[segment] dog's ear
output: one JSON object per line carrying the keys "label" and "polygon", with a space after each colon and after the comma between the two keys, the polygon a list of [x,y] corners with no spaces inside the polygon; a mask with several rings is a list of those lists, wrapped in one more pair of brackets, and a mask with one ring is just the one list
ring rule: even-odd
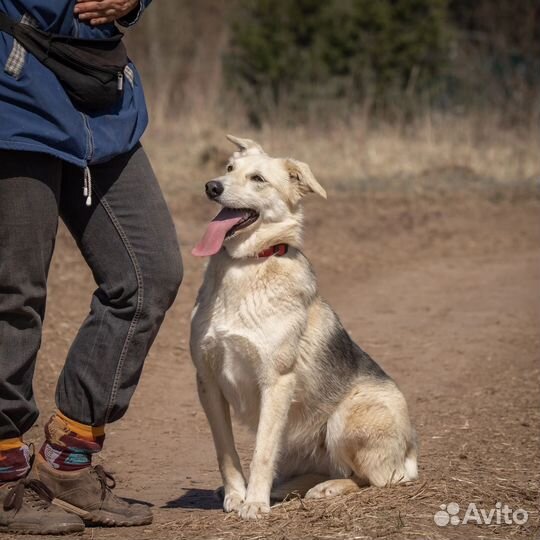
{"label": "dog's ear", "polygon": [[289,158],[285,159],[285,166],[292,182],[294,182],[301,197],[302,196],[311,192],[317,194],[326,199],[327,195],[325,190],[318,182],[315,178],[309,166],[305,163]]}
{"label": "dog's ear", "polygon": [[265,153],[261,146],[257,143],[249,139],[240,138],[229,134],[226,135],[228,140],[237,146],[240,151],[243,155],[248,155],[265,154]]}

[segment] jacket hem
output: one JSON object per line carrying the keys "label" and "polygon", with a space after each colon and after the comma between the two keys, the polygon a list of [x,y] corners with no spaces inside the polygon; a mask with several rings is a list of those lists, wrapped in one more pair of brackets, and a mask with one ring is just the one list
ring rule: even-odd
{"label": "jacket hem", "polygon": [[43,153],[51,155],[76,166],[83,168],[87,166],[87,162],[85,160],[77,158],[69,154],[57,150],[42,144],[18,141],[16,142],[0,139],[0,149],[6,150],[25,151]]}

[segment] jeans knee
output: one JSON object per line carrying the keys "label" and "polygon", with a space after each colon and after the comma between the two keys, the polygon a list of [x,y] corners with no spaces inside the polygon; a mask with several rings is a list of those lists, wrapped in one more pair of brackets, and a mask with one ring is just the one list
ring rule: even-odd
{"label": "jeans knee", "polygon": [[163,301],[167,309],[171,306],[175,299],[183,279],[183,265],[180,253],[178,250],[171,258],[169,267],[163,278]]}
{"label": "jeans knee", "polygon": [[162,258],[156,266],[144,280],[146,303],[151,306],[158,316],[167,311],[174,301],[176,297],[183,278],[183,265],[180,253],[177,249],[175,253],[170,253]]}

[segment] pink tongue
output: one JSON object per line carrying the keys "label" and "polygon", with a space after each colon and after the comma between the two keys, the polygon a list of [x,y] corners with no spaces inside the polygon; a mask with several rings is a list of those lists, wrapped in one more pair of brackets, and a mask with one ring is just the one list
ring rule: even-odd
{"label": "pink tongue", "polygon": [[216,254],[221,248],[227,232],[235,225],[243,219],[246,211],[228,208],[223,208],[215,218],[209,224],[203,237],[199,243],[193,248],[192,253],[195,256],[210,256]]}

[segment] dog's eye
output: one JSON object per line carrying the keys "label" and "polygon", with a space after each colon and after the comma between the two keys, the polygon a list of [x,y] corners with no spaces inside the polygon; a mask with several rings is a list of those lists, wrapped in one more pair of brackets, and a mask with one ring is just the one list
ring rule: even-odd
{"label": "dog's eye", "polygon": [[232,172],[234,167],[233,166],[232,164],[228,164],[226,168],[227,173],[228,172]]}
{"label": "dog's eye", "polygon": [[263,177],[257,174],[253,175],[252,175],[250,179],[253,181],[262,183],[266,181]]}

